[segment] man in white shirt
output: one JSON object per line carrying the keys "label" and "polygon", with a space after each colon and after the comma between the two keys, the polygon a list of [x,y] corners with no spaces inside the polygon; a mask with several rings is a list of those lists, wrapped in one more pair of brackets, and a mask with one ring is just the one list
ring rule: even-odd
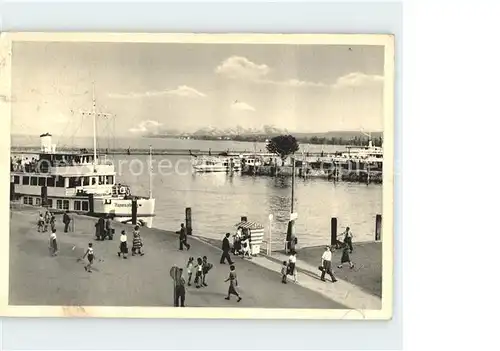
{"label": "man in white shirt", "polygon": [[322,268],[321,280],[326,282],[325,278],[325,274],[329,274],[331,278],[333,283],[337,281],[334,276],[332,270],[332,253],[330,249],[330,246],[327,246],[323,254],[321,259],[322,263]]}
{"label": "man in white shirt", "polygon": [[121,256],[125,259],[127,259],[128,249],[127,240],[127,236],[125,230],[122,230],[120,238],[120,245],[118,255],[120,258]]}

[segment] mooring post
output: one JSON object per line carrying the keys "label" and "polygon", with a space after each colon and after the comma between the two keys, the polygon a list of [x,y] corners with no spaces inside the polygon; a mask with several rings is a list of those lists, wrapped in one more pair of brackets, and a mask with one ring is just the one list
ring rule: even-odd
{"label": "mooring post", "polygon": [[337,248],[337,218],[333,217],[331,219],[331,246]]}
{"label": "mooring post", "polygon": [[375,231],[375,239],[376,241],[380,241],[381,240],[382,222],[382,216],[381,214],[377,214],[376,216]]}
{"label": "mooring post", "polygon": [[94,193],[93,195],[92,193],[88,195],[89,207],[89,213],[92,214],[94,213]]}
{"label": "mooring post", "polygon": [[190,207],[189,207],[185,209],[185,215],[186,229],[187,235],[192,235],[192,212]]}
{"label": "mooring post", "polygon": [[10,184],[10,199],[12,202],[15,198],[15,184],[16,183],[12,182]]}
{"label": "mooring post", "polygon": [[137,225],[137,199],[132,199],[132,210],[131,208],[132,216],[132,223],[133,225]]}

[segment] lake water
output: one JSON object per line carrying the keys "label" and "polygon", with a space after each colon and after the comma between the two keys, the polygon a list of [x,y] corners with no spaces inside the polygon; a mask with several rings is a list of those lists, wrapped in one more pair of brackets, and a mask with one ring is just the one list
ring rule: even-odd
{"label": "lake water", "polygon": [[[154,227],[170,230],[177,230],[185,218],[185,207],[192,207],[193,230],[194,234],[214,238],[221,238],[225,232],[235,232],[234,224],[238,222],[241,216],[247,216],[248,220],[264,224],[268,235],[269,222],[268,215],[273,213],[272,234],[274,245],[282,245],[286,232],[291,202],[291,178],[256,177],[236,175],[230,176],[225,173],[199,174],[192,174],[189,156],[153,156],[153,195],[156,200],[156,216],[154,220]],[[357,241],[369,241],[374,239],[375,215],[382,213],[382,185],[376,184],[336,183],[321,179],[304,179],[296,178],[294,211],[298,213],[295,230],[300,246],[321,245],[330,242],[330,225],[331,217],[338,217],[339,233],[347,226],[351,227]],[[114,161],[118,175],[117,181],[131,186],[134,194],[147,195],[149,187],[148,156],[115,156]],[[171,148],[224,150],[228,148],[232,150],[253,150],[253,143],[216,141],[204,141],[165,139],[143,139],[128,140],[132,148],[145,148],[154,141],[153,148]],[[325,153],[342,147],[324,146]],[[320,144],[307,147],[309,151],[321,149]],[[78,143],[74,146],[89,147],[89,145]],[[26,145],[26,143],[16,143],[13,139],[13,145]],[[162,164],[163,175],[159,173]]]}
{"label": "lake water", "polygon": [[[213,238],[221,238],[224,233],[234,231],[234,224],[238,222],[241,216],[247,216],[248,220],[264,224],[267,232],[269,225],[268,215],[273,213],[274,219],[272,223],[273,243],[282,243],[285,238],[291,203],[291,178],[256,177],[219,173],[193,174],[190,169],[190,158],[181,156],[158,156],[153,158],[153,164],[173,165],[171,170],[159,174],[158,167],[154,167],[153,186],[153,195],[156,199],[156,216],[154,220],[154,226],[162,229],[177,230],[180,223],[184,221],[186,207],[192,207],[193,229],[195,234]],[[349,225],[356,236],[356,241],[369,241],[374,239],[375,217],[382,209],[382,186],[375,184],[334,183],[330,181],[319,179],[295,179],[295,196],[294,211],[298,213],[295,230],[301,246],[320,245],[329,242],[331,217],[338,217],[339,232]],[[147,156],[140,157],[122,156],[115,163],[122,162],[120,181],[130,185],[135,192],[146,195],[149,188],[149,179],[147,163]],[[144,171],[140,172],[139,162],[132,159],[141,160],[144,164]]]}

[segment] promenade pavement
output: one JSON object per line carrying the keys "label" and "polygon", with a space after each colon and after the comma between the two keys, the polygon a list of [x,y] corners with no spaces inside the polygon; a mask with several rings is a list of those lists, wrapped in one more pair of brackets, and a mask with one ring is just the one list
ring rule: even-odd
{"label": "promenade pavement", "polygon": [[[243,260],[236,261],[240,292],[243,298],[239,304],[233,296],[231,301],[225,301],[228,285],[224,282],[229,272],[229,265],[219,265],[220,250],[190,237],[191,251],[178,251],[178,237],[175,233],[155,229],[141,228],[144,245],[145,256],[130,256],[127,260],[117,257],[120,230],[126,229],[130,248],[132,239],[132,226],[112,222],[116,232],[114,241],[94,241],[95,219],[84,216],[73,215],[75,232],[64,233],[61,215],[57,215],[57,234],[60,250],[58,257],[50,257],[48,249],[48,233],[38,233],[36,227],[38,210],[31,208],[11,209],[10,236],[9,301],[11,305],[130,306],[173,306],[173,282],[168,272],[173,265],[185,266],[189,256],[200,257],[205,255],[214,266],[207,278],[208,287],[203,288],[187,287],[186,305],[190,307],[241,307],[264,308],[311,308],[334,309],[347,307],[300,285],[281,284],[281,277],[277,272]],[[93,242],[96,258],[94,273],[87,273],[84,269],[84,262],[77,262],[77,257],[82,257],[89,242]]]}
{"label": "promenade pavement", "polygon": [[[351,277],[357,274],[356,269],[350,270],[347,266],[342,269],[336,268],[335,253],[333,257],[334,261],[334,273],[338,281],[332,284],[330,278],[326,276],[327,282],[320,281],[320,272],[318,268],[324,248],[322,245],[318,255],[314,256],[317,252],[319,248],[303,248],[298,252],[296,265],[298,272],[298,284],[293,283],[293,277],[288,276],[289,286],[303,286],[335,302],[343,305],[351,309],[364,309],[377,310],[381,309],[381,297],[367,291],[361,287],[350,282],[352,279],[346,279],[346,274],[350,274]],[[262,256],[252,258],[251,262],[262,267],[279,272],[283,261],[288,261],[288,256],[283,253],[277,252],[273,252],[271,256],[261,255]],[[209,243],[215,247],[219,247],[220,241],[212,239],[202,238],[199,239]],[[301,259],[303,251],[306,259]],[[369,271],[368,275],[372,274]],[[340,257],[338,259],[340,264]],[[360,273],[362,275],[368,274]]]}
{"label": "promenade pavement", "polygon": [[[335,250],[332,256],[334,271],[337,277],[358,287],[367,293],[380,297],[382,296],[382,242],[360,242],[353,243],[354,251],[350,255],[351,261],[355,264],[354,269],[350,270],[347,263],[342,269],[336,268],[340,263],[342,254],[342,250]],[[297,258],[309,265],[314,267],[314,272],[318,272],[318,269],[325,246],[314,246],[316,247],[299,248],[297,254]]]}

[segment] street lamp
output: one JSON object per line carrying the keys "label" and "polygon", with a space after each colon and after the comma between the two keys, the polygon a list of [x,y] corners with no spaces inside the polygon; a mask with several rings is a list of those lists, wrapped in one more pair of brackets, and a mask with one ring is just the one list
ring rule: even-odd
{"label": "street lamp", "polygon": [[268,256],[270,256],[272,252],[272,228],[273,214],[269,214],[268,218],[269,220],[269,235],[268,252]]}
{"label": "street lamp", "polygon": [[294,222],[297,217],[297,215],[294,211],[294,207],[295,181],[295,158],[293,154],[291,158],[292,162],[292,182],[291,197],[291,201],[290,220],[288,224],[287,235],[286,239],[285,252],[288,252],[288,250],[291,245],[291,241],[294,240]]}

